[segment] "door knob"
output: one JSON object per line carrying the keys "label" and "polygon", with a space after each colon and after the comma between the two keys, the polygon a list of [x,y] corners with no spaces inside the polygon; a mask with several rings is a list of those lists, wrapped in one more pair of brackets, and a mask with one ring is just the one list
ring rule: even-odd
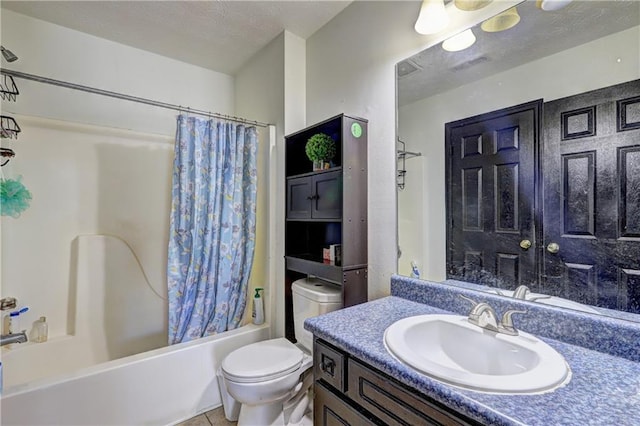
{"label": "door knob", "polygon": [[551,243],[547,245],[547,251],[550,253],[555,254],[559,252],[560,248],[560,246],[556,243]]}
{"label": "door knob", "polygon": [[522,249],[526,250],[530,248],[532,244],[530,240],[526,239],[522,240],[521,240],[520,244],[519,244]]}

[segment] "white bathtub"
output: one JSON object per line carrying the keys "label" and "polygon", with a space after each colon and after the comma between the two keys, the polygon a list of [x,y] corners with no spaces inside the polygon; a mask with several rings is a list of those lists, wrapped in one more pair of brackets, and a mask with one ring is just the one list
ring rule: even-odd
{"label": "white bathtub", "polygon": [[[249,325],[218,335],[167,347],[166,302],[161,289],[151,287],[130,247],[122,239],[101,235],[76,237],[72,245],[72,278],[69,286],[70,308],[66,327],[57,327],[63,332],[53,333],[46,343],[13,344],[2,348],[4,387],[1,403],[0,425],[164,425],[173,424],[221,405],[215,373],[225,355],[238,347],[269,338],[269,327]],[[64,320],[53,317],[54,324]]]}
{"label": "white bathtub", "polygon": [[[216,379],[216,371],[225,355],[238,347],[269,338],[269,329],[267,324],[259,326],[248,325],[232,331],[194,341],[162,348],[89,367],[57,377],[38,380],[5,388],[1,402],[1,425],[167,425],[174,424],[221,405],[221,400]],[[60,359],[51,359],[50,363],[56,363]]]}

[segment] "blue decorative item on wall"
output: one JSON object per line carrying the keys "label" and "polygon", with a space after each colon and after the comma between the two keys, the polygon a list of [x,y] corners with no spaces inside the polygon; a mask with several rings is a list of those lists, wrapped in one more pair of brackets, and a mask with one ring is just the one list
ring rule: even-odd
{"label": "blue decorative item on wall", "polygon": [[18,218],[22,212],[28,208],[32,197],[30,192],[21,182],[21,176],[16,179],[10,179],[0,178],[0,214],[3,216],[10,216],[14,218]]}

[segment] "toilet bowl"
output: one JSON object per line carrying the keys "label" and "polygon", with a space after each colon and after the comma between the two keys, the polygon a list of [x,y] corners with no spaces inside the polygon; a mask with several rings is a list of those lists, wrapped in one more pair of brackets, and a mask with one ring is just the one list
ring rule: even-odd
{"label": "toilet bowl", "polygon": [[279,338],[258,342],[239,348],[225,357],[218,371],[218,380],[223,402],[225,417],[231,421],[238,421],[238,425],[293,425],[312,424],[309,418],[311,399],[308,394],[313,382],[312,371],[312,334],[303,329],[304,319],[338,309],[342,306],[340,288],[319,279],[306,278],[292,283],[295,331],[297,346],[284,338]]}

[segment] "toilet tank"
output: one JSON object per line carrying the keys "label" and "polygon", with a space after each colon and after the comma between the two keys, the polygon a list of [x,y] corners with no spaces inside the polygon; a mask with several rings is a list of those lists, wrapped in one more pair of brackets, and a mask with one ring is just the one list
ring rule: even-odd
{"label": "toilet tank", "polygon": [[313,317],[342,308],[342,296],[340,287],[317,278],[303,278],[292,283],[294,329],[296,340],[311,353],[313,344],[313,337],[312,333],[304,329],[304,321],[308,318]]}

